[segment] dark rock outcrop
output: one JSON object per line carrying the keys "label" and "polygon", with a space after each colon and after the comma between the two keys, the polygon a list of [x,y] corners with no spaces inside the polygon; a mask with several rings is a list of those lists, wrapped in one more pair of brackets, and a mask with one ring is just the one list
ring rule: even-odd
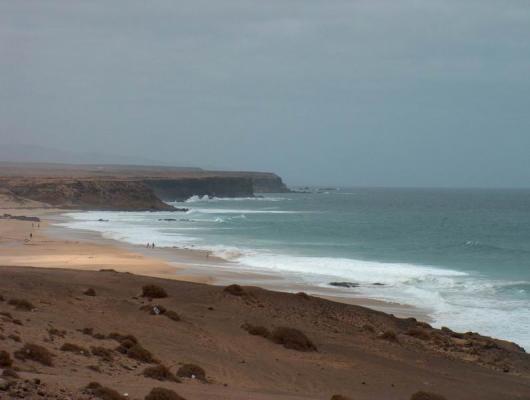
{"label": "dark rock outcrop", "polygon": [[168,201],[183,201],[193,196],[228,197],[250,197],[254,195],[252,180],[246,177],[227,177],[221,176],[219,177],[206,177],[192,178],[170,179],[145,180],[144,183],[147,187],[151,188],[156,195],[163,200]]}

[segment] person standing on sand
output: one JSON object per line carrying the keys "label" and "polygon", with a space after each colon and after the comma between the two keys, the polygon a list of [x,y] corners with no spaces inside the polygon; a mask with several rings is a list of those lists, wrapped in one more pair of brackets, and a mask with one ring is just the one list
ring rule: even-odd
{"label": "person standing on sand", "polygon": [[155,248],[155,244],[153,241],[152,246],[153,250]]}
{"label": "person standing on sand", "polygon": [[147,242],[146,248],[150,248],[150,244],[148,243]]}

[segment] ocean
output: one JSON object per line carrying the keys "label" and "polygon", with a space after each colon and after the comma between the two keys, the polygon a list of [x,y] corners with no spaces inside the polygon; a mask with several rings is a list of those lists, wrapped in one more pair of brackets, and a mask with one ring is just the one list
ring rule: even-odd
{"label": "ocean", "polygon": [[456,331],[473,331],[514,341],[530,350],[530,190],[368,189],[334,188],[311,193],[270,194],[257,198],[213,199],[194,197],[183,203],[171,203],[178,207],[189,207],[189,212],[70,212],[62,226],[99,232],[105,237],[140,245],[154,241],[158,247],[175,247],[211,250],[218,256],[251,269],[272,272],[319,287],[329,287],[331,281],[345,281],[356,283],[359,287],[335,289],[343,295],[359,296],[414,305],[427,310],[436,327],[447,326]]}

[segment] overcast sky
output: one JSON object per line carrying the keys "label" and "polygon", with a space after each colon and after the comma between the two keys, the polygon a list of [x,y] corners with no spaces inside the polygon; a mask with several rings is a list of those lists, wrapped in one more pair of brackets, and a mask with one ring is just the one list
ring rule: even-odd
{"label": "overcast sky", "polygon": [[233,169],[275,171],[290,184],[319,184],[377,186],[530,186],[530,4],[528,0],[336,0],[147,1],[0,0],[0,143],[32,143],[65,150],[112,153],[174,164]]}

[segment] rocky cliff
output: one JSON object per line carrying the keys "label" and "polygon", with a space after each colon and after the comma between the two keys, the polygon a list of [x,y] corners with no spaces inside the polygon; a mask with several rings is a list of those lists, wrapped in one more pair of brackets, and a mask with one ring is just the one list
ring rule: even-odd
{"label": "rocky cliff", "polygon": [[160,200],[155,194],[152,189],[142,182],[138,181],[98,180],[21,180],[9,183],[9,190],[17,197],[45,203],[55,207],[67,209],[113,210],[135,211],[140,210],[173,210],[174,208]]}
{"label": "rocky cliff", "polygon": [[32,166],[4,165],[0,164],[0,189],[11,196],[25,200],[43,203],[59,208],[109,210],[175,210],[164,201],[181,201],[195,195],[218,197],[251,197],[254,193],[283,192],[289,191],[279,176],[271,173],[211,171],[185,171],[168,168],[115,166],[111,167],[91,167],[56,165]]}
{"label": "rocky cliff", "polygon": [[185,178],[177,179],[157,179],[145,180],[144,183],[147,187],[151,188],[156,195],[161,199],[165,201],[183,201],[195,195],[202,196],[206,195],[213,197],[248,197],[254,195],[254,187],[251,179],[244,177],[225,177],[222,176],[218,177]]}

